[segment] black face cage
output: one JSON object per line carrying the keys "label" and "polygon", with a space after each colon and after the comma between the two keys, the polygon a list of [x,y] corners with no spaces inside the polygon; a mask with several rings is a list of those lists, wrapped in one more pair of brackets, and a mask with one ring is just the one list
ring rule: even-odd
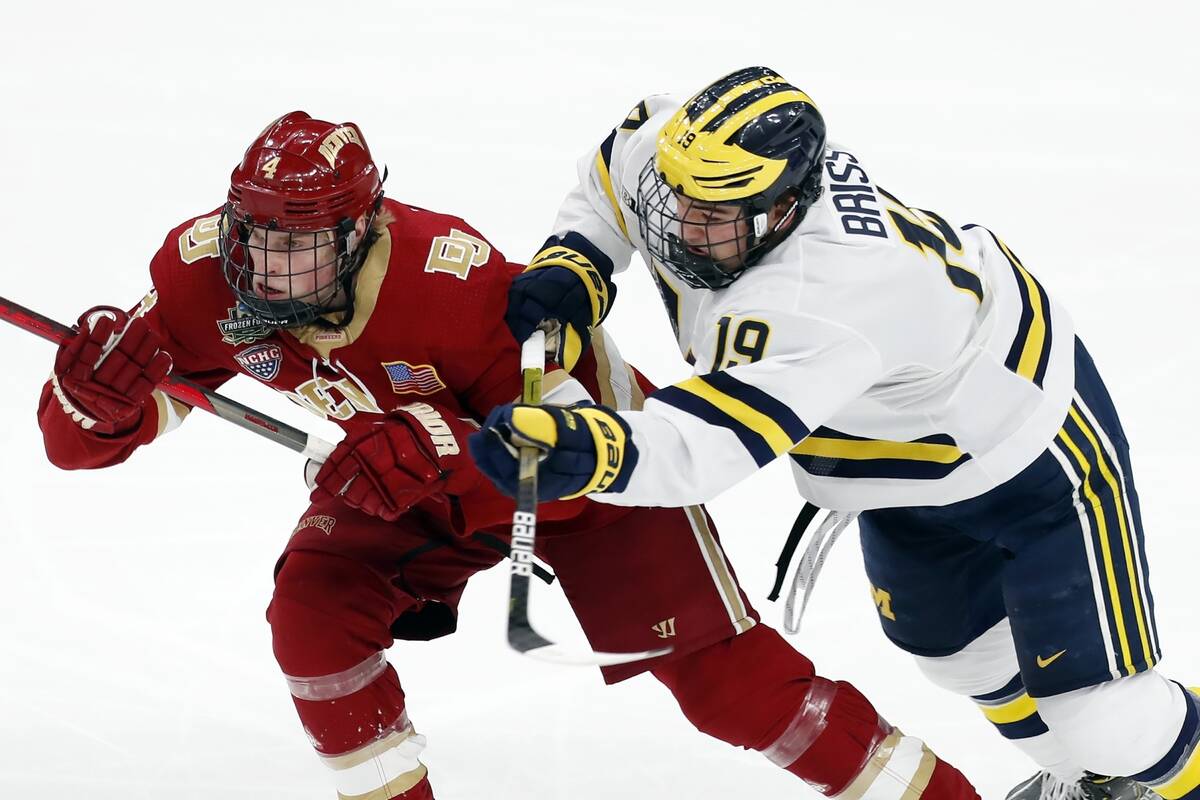
{"label": "black face cage", "polygon": [[[730,204],[741,206],[745,230],[742,235],[731,238],[713,238],[710,229],[731,224],[727,220],[717,223],[687,222],[688,233],[685,239],[683,215],[678,212],[676,194],[656,169],[652,159],[643,169],[639,177],[637,204],[639,231],[651,258],[694,288],[719,289],[731,284],[766,252],[766,209],[761,209],[748,200]],[[719,264],[712,256],[714,249],[732,243],[737,248]]]}
{"label": "black face cage", "polygon": [[[337,227],[313,231],[293,232],[280,229],[275,222],[257,224],[250,215],[239,215],[230,203],[222,212],[218,242],[224,276],[240,306],[270,328],[286,328],[315,323],[333,326],[347,324],[353,312],[352,280],[375,237],[373,226],[376,210],[372,210],[362,242],[355,241],[353,220],[343,219]],[[343,316],[338,323],[327,322],[323,315],[341,311]]]}

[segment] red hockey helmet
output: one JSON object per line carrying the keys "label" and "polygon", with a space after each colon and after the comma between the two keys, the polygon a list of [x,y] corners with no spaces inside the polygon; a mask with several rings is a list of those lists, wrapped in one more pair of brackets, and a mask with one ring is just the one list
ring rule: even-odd
{"label": "red hockey helmet", "polygon": [[[274,121],[255,139],[232,174],[222,223],[221,254],[226,278],[242,306],[272,328],[306,324],[331,311],[347,311],[343,323],[349,319],[351,277],[361,265],[373,238],[369,229],[381,201],[383,179],[356,124],[339,124],[313,119],[306,112],[294,111]],[[368,217],[367,233],[361,238],[355,234],[355,222],[366,213]],[[280,239],[282,234],[303,234],[287,238],[286,251],[270,239]],[[283,257],[286,253],[286,267],[273,267],[268,280],[268,260],[277,264]]]}

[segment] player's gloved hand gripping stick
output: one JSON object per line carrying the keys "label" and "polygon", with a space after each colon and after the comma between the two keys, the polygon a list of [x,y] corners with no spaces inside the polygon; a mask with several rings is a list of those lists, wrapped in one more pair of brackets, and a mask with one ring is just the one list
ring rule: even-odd
{"label": "player's gloved hand gripping stick", "polygon": [[[516,498],[517,505],[513,520],[510,577],[510,597],[507,634],[509,644],[518,651],[542,660],[563,664],[601,666],[634,662],[667,654],[671,648],[640,652],[618,653],[583,650],[573,651],[547,639],[534,629],[528,618],[528,594],[531,581],[537,517],[538,491],[537,487],[538,463],[544,454],[536,445],[529,444],[518,448],[518,478]],[[521,364],[523,382],[522,403],[532,405],[541,404],[541,389],[545,360],[545,333],[536,329],[522,345]]]}
{"label": "player's gloved hand gripping stick", "polygon": [[[330,443],[187,380],[167,374],[157,387],[171,397],[190,406],[201,409],[287,447],[315,461],[323,462],[335,447]],[[0,296],[0,318],[59,345],[77,334],[76,330]]]}
{"label": "player's gloved hand gripping stick", "polygon": [[[666,654],[670,649],[631,653],[570,652],[544,638],[533,629],[527,617],[529,582],[534,573],[532,556],[536,524],[537,493],[536,488],[537,463],[540,453],[536,447],[522,448],[521,471],[522,481],[514,520],[508,642],[517,650],[547,661],[579,665],[601,665],[625,663]],[[156,387],[178,401],[213,414],[303,455],[317,464],[323,463],[334,449],[333,444],[185,379],[166,374]],[[0,296],[0,319],[59,345],[78,334],[77,330]],[[541,399],[541,381],[544,368],[544,336],[539,330],[522,348],[522,368],[524,379],[523,402],[539,403]]]}

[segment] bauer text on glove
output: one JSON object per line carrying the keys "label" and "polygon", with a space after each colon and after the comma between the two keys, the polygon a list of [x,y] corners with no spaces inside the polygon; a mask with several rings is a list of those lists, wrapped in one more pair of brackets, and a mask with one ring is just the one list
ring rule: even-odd
{"label": "bauer text on glove", "polygon": [[610,260],[578,234],[570,233],[563,237],[552,237],[532,260],[526,271],[516,277],[510,287],[506,321],[516,340],[521,343],[546,322],[554,323],[551,328],[554,360],[567,370],[571,369],[590,344],[591,329],[602,321],[607,314],[615,297],[616,287],[611,281],[612,265]]}

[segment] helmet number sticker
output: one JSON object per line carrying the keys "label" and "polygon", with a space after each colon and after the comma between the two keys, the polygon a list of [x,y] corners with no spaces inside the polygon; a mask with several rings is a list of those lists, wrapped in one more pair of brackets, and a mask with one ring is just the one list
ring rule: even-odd
{"label": "helmet number sticker", "polygon": [[695,132],[689,131],[679,139],[679,143],[682,149],[688,149],[691,143],[695,140],[696,136]]}
{"label": "helmet number sticker", "polygon": [[266,178],[273,179],[280,163],[281,157],[277,155],[264,162],[261,171]]}
{"label": "helmet number sticker", "polygon": [[198,219],[193,223],[192,227],[180,234],[178,241],[180,257],[185,264],[191,264],[204,258],[214,257],[218,256],[218,238],[221,214],[217,214],[212,216]]}
{"label": "helmet number sticker", "polygon": [[491,249],[488,243],[479,238],[456,229],[452,229],[449,235],[434,237],[424,270],[430,273],[449,273],[463,280],[468,279],[472,267],[482,267],[490,257]]}

